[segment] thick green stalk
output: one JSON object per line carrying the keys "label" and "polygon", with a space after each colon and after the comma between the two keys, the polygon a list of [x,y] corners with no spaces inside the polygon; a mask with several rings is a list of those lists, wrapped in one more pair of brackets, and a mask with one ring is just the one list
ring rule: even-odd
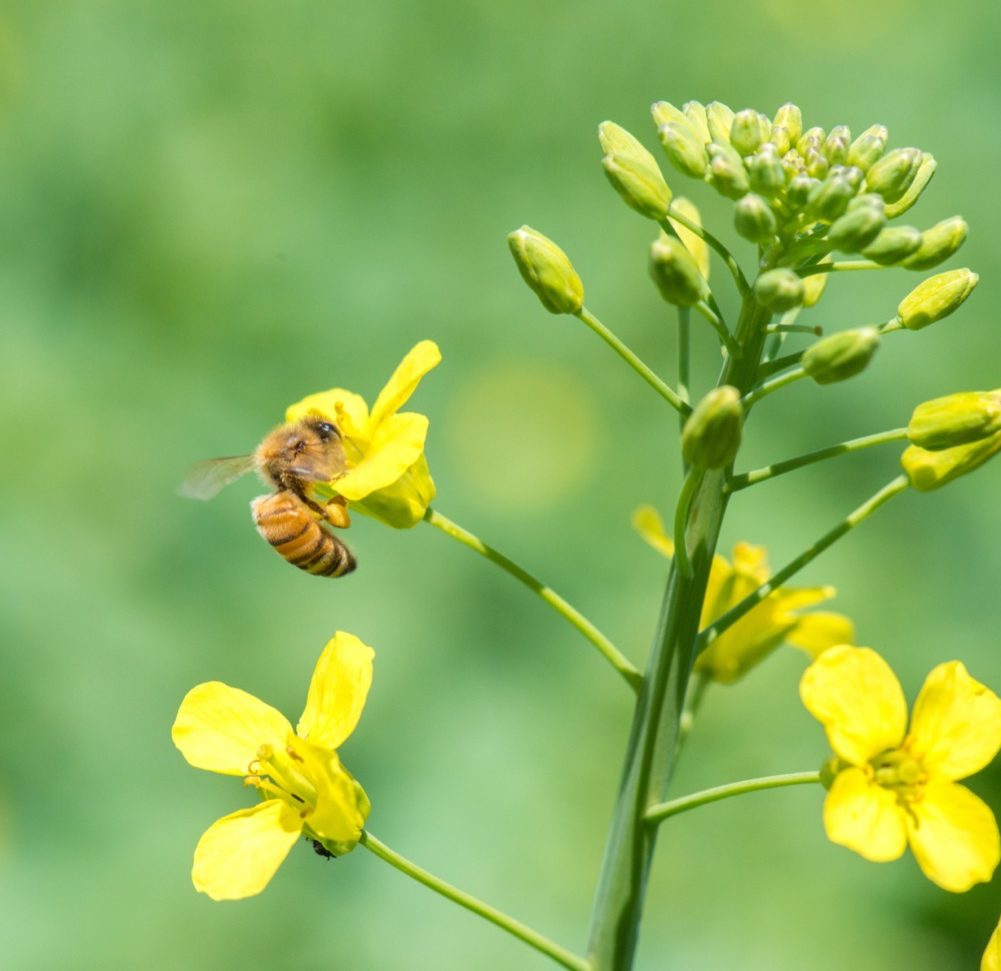
{"label": "thick green stalk", "polygon": [[[723,470],[706,472],[691,502],[691,515],[688,530],[691,576],[682,576],[675,557],[668,579],[658,629],[632,723],[614,817],[608,839],[593,912],[589,952],[594,971],[628,971],[633,965],[648,876],[656,839],[656,827],[647,826],[645,817],[649,807],[662,801],[671,773],[706,585],[728,496],[725,488],[726,474]],[[746,293],[735,335],[744,353],[726,361],[718,383],[732,385],[745,394],[754,383],[770,315]]]}

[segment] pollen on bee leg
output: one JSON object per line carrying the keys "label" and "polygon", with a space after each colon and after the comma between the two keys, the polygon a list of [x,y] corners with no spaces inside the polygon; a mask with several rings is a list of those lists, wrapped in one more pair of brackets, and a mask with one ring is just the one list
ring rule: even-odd
{"label": "pollen on bee leg", "polygon": [[347,506],[347,501],[342,497],[336,496],[328,501],[324,507],[324,514],[326,519],[332,526],[340,528],[346,528],[350,526],[350,518]]}

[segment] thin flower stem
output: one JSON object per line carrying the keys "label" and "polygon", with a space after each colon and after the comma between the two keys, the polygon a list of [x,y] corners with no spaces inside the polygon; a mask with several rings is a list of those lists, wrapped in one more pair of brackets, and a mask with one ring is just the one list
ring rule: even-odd
{"label": "thin flower stem", "polygon": [[806,371],[801,365],[766,380],[751,390],[742,400],[745,409],[749,407],[771,393],[797,381],[806,376]]}
{"label": "thin flower stem", "polygon": [[902,427],[845,441],[829,447],[800,455],[793,458],[731,477],[727,484],[727,491],[731,493],[817,462],[877,445],[901,440],[907,438],[907,427]]}
{"label": "thin flower stem", "polygon": [[713,328],[729,354],[733,357],[739,357],[742,352],[740,347],[733,338],[721,316],[716,312],[704,301],[701,301],[694,306],[710,324]]}
{"label": "thin flower stem", "polygon": [[612,666],[635,691],[640,691],[644,677],[616,646],[590,621],[558,594],[501,553],[429,506],[423,519],[447,535],[483,556],[491,562],[500,567],[535,593],[589,640]]}
{"label": "thin flower stem", "polygon": [[688,684],[684,703],[679,723],[675,759],[677,760],[694,726],[695,719],[700,709],[705,696],[712,679],[703,671],[696,670],[693,674]]}
{"label": "thin flower stem", "polygon": [[818,325],[806,325],[784,324],[779,323],[766,326],[765,331],[769,334],[800,333],[805,333],[817,336],[822,336],[823,332],[823,328]]}
{"label": "thin flower stem", "polygon": [[696,652],[704,650],[718,637],[776,589],[849,531],[862,522],[888,501],[908,488],[909,482],[907,475],[900,475],[883,487],[802,553],[708,627],[699,633],[696,644]]}
{"label": "thin flower stem", "polygon": [[[677,375],[678,395],[685,403],[690,403],[690,370],[691,362],[690,321],[691,313],[689,307],[678,307],[677,351],[678,355]],[[686,418],[684,414],[679,414],[679,428],[683,430]]]}
{"label": "thin flower stem", "polygon": [[803,772],[769,776],[722,785],[654,805],[647,811],[646,820],[648,824],[657,824],[667,818],[710,803],[753,792],[799,785],[820,783],[820,771],[805,771]]}
{"label": "thin flower stem", "polygon": [[719,254],[733,277],[740,295],[744,296],[750,289],[748,282],[735,258],[723,243],[697,223],[688,218],[673,208],[669,210],[668,219],[678,223],[702,239]]}
{"label": "thin flower stem", "polygon": [[587,961],[553,942],[526,925],[430,873],[399,854],[384,844],[368,831],[363,831],[359,843],[377,857],[428,888],[494,924],[571,971],[591,971]]}
{"label": "thin flower stem", "polygon": [[687,475],[676,505],[674,528],[675,553],[679,571],[683,577],[690,578],[693,574],[692,565],[689,558],[686,533],[692,501],[701,483],[704,473],[700,470],[692,470]]}
{"label": "thin flower stem", "polygon": [[683,415],[689,414],[693,409],[626,345],[585,307],[575,315],[589,327],[611,347],[655,390],[673,407]]}

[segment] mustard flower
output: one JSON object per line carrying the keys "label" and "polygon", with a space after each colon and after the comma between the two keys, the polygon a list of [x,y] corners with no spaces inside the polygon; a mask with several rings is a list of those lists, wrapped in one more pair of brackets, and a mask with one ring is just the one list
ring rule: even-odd
{"label": "mustard flower", "polygon": [[342,766],[335,751],[357,725],[371,683],[373,651],[353,635],[338,631],[326,646],[315,667],[304,710],[295,731],[281,713],[250,694],[217,681],[197,685],[183,699],[172,729],[173,742],[192,766],[227,775],[244,776],[244,784],[258,789],[262,800],[258,805],[226,815],[208,827],[195,848],[192,877],[195,888],[216,900],[245,898],[262,892],[295,843],[303,835],[333,855],[345,854],[357,844],[370,806],[363,789]]}
{"label": "mustard flower", "polygon": [[981,967],[981,971],[1001,971],[1001,922],[999,922],[992,935],[985,950],[982,960]]}
{"label": "mustard flower", "polygon": [[406,355],[376,399],[371,409],[359,394],[339,388],[313,394],[288,407],[285,421],[296,421],[310,414],[317,414],[336,424],[341,431],[348,467],[347,473],[330,484],[330,492],[342,497],[359,510],[393,527],[408,528],[418,524],[436,493],[424,453],[429,421],[425,415],[399,411],[415,391],[422,377],[440,362],[441,354],[435,342],[423,340]]}
{"label": "mustard flower", "polygon": [[[813,658],[836,644],[853,643],[855,633],[850,619],[838,613],[819,611],[799,613],[835,596],[835,588],[826,586],[815,588],[779,587],[714,640],[698,657],[694,668],[716,681],[730,683],[738,679],[783,642],[804,650]],[[734,546],[732,563],[719,554],[715,555],[711,568],[700,621],[700,628],[708,627],[770,578],[765,549],[742,542]],[[674,553],[674,542],[666,533],[659,515],[652,507],[643,506],[634,513],[633,526],[655,550],[670,558]]]}
{"label": "mustard flower", "polygon": [[907,707],[902,688],[888,664],[872,649],[840,646],[823,653],[805,672],[799,689],[804,705],[822,724],[837,759],[834,778],[824,804],[824,823],[828,838],[877,863],[898,859],[909,845],[926,877],[947,891],[962,892],[991,878],[1001,856],[1001,840],[993,812],[978,796],[956,782],[987,766],[1001,747],[1001,699],[970,676],[958,660],[938,665],[928,676],[914,706],[907,731]]}

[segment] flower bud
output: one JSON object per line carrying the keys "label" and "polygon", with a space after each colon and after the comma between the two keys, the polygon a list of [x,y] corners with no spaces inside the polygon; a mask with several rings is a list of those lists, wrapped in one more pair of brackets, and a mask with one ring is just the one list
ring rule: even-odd
{"label": "flower bud", "polygon": [[[865,180],[865,176],[861,169],[856,166],[837,166],[833,171],[845,178],[855,192],[859,191]],[[885,208],[885,204],[881,196],[874,194],[863,194],[859,199],[876,200],[881,211]]]}
{"label": "flower bud", "polygon": [[748,193],[737,202],[734,213],[735,226],[739,234],[750,241],[757,243],[764,243],[773,237],[777,228],[777,222],[775,216],[766,200],[760,196],[753,193]]}
{"label": "flower bud", "polygon": [[841,165],[847,162],[849,146],[851,142],[851,132],[847,126],[841,125],[832,129],[825,140],[824,144],[823,153],[832,165]]}
{"label": "flower bud", "polygon": [[921,246],[900,264],[908,269],[923,270],[933,268],[951,257],[964,244],[968,231],[968,224],[960,217],[953,217],[939,223],[922,233]]}
{"label": "flower bud", "polygon": [[901,464],[913,487],[920,491],[931,491],[944,485],[956,478],[973,471],[982,465],[1001,449],[1001,431],[987,438],[974,442],[936,451],[927,450],[915,445],[909,446],[902,455]]}
{"label": "flower bud", "polygon": [[848,180],[838,173],[829,176],[812,190],[808,198],[808,206],[811,213],[818,219],[832,222],[844,213],[849,202],[855,194]]}
{"label": "flower bud", "polygon": [[908,425],[908,438],[911,443],[927,450],[941,450],[981,440],[1001,431],[1001,389],[990,392],[961,392],[922,403],[914,411]]}
{"label": "flower bud", "polygon": [[775,145],[776,150],[779,156],[783,156],[791,150],[793,142],[787,129],[783,126],[779,126],[773,125],[769,133],[768,142]]}
{"label": "flower bud", "polygon": [[735,112],[722,102],[715,101],[706,105],[706,114],[709,133],[712,141],[724,144],[729,144],[729,134]]}
{"label": "flower bud", "polygon": [[792,103],[786,103],[779,108],[774,119],[774,127],[784,127],[788,132],[791,144],[794,145],[802,135],[802,117],[800,109]]}
{"label": "flower bud", "polygon": [[781,313],[802,305],[805,295],[803,282],[795,272],[787,268],[777,268],[761,274],[754,283],[754,291],[756,299],[761,305],[776,312]]}
{"label": "flower bud", "polygon": [[730,143],[740,155],[745,156],[753,154],[761,143],[761,128],[758,113],[752,109],[746,109],[736,113],[733,118],[730,131]]}
{"label": "flower bud", "polygon": [[683,106],[683,111],[693,129],[703,142],[703,144],[708,143],[711,139],[705,107],[699,101],[688,101]]}
{"label": "flower bud", "polygon": [[804,159],[806,166],[807,174],[816,179],[823,179],[827,176],[830,166],[825,156],[821,153],[820,149],[811,147],[807,149]]}
{"label": "flower bud", "polygon": [[917,201],[932,178],[937,168],[937,163],[931,153],[924,153],[917,174],[904,194],[900,199],[888,205],[886,210],[887,218],[895,218],[910,209]]}
{"label": "flower bud", "polygon": [[598,132],[599,142],[604,155],[630,157],[642,163],[650,168],[657,168],[657,163],[654,157],[638,139],[625,129],[612,121],[604,121],[599,125]]}
{"label": "flower bud", "polygon": [[701,273],[694,257],[680,240],[662,233],[651,246],[650,255],[650,273],[662,296],[666,301],[677,306],[693,306],[708,295],[708,284]]}
{"label": "flower bud", "polygon": [[806,349],[802,357],[802,365],[808,376],[821,385],[831,384],[853,377],[867,367],[879,346],[881,337],[876,327],[862,327],[836,333],[821,339]]}
{"label": "flower bud", "polygon": [[888,142],[888,132],[885,126],[876,124],[872,126],[864,132],[850,145],[848,155],[848,163],[859,168],[866,173],[872,165],[881,158]]}
{"label": "flower bud", "polygon": [[523,226],[507,236],[509,246],[522,277],[548,311],[558,314],[575,314],[583,307],[584,293],[583,285],[566,254],[550,239],[528,226]]}
{"label": "flower bud", "polygon": [[871,244],[862,250],[863,255],[870,260],[881,265],[894,265],[913,253],[920,247],[922,240],[922,233],[914,227],[906,226],[884,228]]}
{"label": "flower bud", "polygon": [[[691,124],[684,112],[668,102],[664,101],[658,101],[651,105],[651,111],[654,121],[658,128],[670,123],[676,123],[680,124],[684,127],[691,129]],[[694,129],[692,129],[694,135]]]}
{"label": "flower bud", "polygon": [[787,188],[787,198],[791,204],[797,208],[803,207],[812,193],[820,183],[815,179],[804,173],[792,178]]}
{"label": "flower bud", "polygon": [[863,204],[852,208],[831,225],[827,238],[834,248],[847,253],[859,252],[874,241],[880,233],[885,223],[882,205],[878,207]]}
{"label": "flower bud", "polygon": [[777,151],[771,143],[764,143],[758,153],[745,160],[745,164],[748,171],[750,185],[753,190],[769,197],[773,197],[784,188],[786,181],[785,171],[778,155]]}
{"label": "flower bud", "polygon": [[805,158],[809,148],[819,152],[822,147],[826,137],[826,133],[824,129],[820,127],[813,127],[803,132],[796,143],[796,147],[801,156]]}
{"label": "flower bud", "polygon": [[921,150],[914,148],[900,148],[892,151],[872,165],[865,176],[869,190],[880,194],[888,204],[898,201],[914,181],[922,160]]}
{"label": "flower bud", "polygon": [[710,156],[709,170],[711,183],[716,190],[728,198],[738,199],[749,191],[749,179],[739,153],[729,145],[710,143],[708,149]]}
{"label": "flower bud", "polygon": [[897,316],[903,326],[911,330],[919,330],[948,316],[960,307],[977,285],[980,277],[966,267],[938,274],[923,281],[908,294],[899,305]]}
{"label": "flower bud", "polygon": [[623,155],[606,155],[602,161],[606,175],[613,186],[627,204],[642,215],[654,220],[663,220],[667,215],[672,194],[658,166],[651,168],[635,157]]}
{"label": "flower bud", "polygon": [[733,461],[740,446],[743,417],[740,392],[735,388],[730,386],[721,386],[710,391],[699,403],[686,422],[681,437],[682,452],[685,459],[694,469],[717,469],[726,467]]}
{"label": "flower bud", "polygon": [[794,149],[790,149],[782,157],[781,162],[787,183],[799,175],[806,176],[805,162]]}
{"label": "flower bud", "polygon": [[684,174],[701,179],[706,173],[708,162],[706,148],[689,125],[671,122],[658,129],[661,143],[670,162]]}
{"label": "flower bud", "polygon": [[[702,238],[679,222],[671,219],[672,225],[675,229],[681,241],[692,255],[703,278],[708,282],[710,271],[708,246]],[[699,211],[691,201],[683,197],[676,197],[672,203],[670,216],[676,212],[701,228],[702,223]]]}

